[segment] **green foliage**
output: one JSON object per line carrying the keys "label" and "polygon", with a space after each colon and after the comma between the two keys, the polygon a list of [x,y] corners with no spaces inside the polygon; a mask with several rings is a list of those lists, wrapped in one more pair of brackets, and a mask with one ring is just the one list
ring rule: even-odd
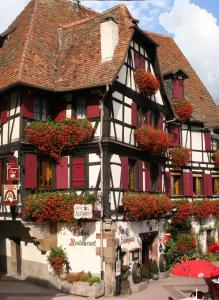
{"label": "green foliage", "polygon": [[48,259],[59,258],[61,258],[66,259],[66,255],[65,252],[61,246],[57,247],[53,247],[50,249],[50,253],[48,257]]}
{"label": "green foliage", "polygon": [[141,264],[141,277],[146,280],[147,279],[149,278],[149,271],[144,264]]}
{"label": "green foliage", "polygon": [[89,272],[86,273],[83,271],[76,273],[70,273],[66,274],[66,278],[65,278],[67,282],[71,283],[80,281],[87,282],[88,282],[90,286],[96,283],[100,282],[100,278],[96,276],[91,276],[93,275]]}
{"label": "green foliage", "polygon": [[165,253],[167,260],[167,265],[168,269],[172,266],[176,259],[178,254],[177,253],[175,241],[174,242],[173,238],[169,238],[168,242],[166,246]]}
{"label": "green foliage", "polygon": [[159,273],[158,266],[156,260],[153,260],[152,263],[151,268],[151,272],[152,274],[156,274]]}
{"label": "green foliage", "polygon": [[182,233],[178,235],[177,234],[176,243],[176,247],[179,255],[183,255],[189,253],[190,251],[194,251],[195,248],[196,250],[196,243],[194,238],[193,235],[192,235],[188,233]]}
{"label": "green foliage", "polygon": [[90,286],[94,284],[95,283],[99,283],[100,282],[100,278],[96,276],[93,276],[89,277],[88,281]]}

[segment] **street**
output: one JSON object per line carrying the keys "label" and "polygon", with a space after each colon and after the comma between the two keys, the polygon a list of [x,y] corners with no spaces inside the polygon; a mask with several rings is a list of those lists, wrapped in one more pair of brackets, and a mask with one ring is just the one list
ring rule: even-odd
{"label": "street", "polygon": [[[190,278],[176,277],[170,276],[170,277],[156,281],[150,280],[146,289],[140,292],[136,293],[129,296],[122,295],[115,297],[103,297],[100,299],[107,299],[109,300],[114,299],[121,300],[119,299],[136,300],[168,300],[169,296],[175,299],[179,299],[187,297],[194,291],[196,287],[203,292],[207,292],[207,287],[205,284],[203,279],[196,279]],[[75,300],[86,299],[83,297],[79,297],[71,295],[67,295],[60,292],[54,289],[48,289],[41,287],[29,282],[16,280],[11,278],[4,277],[0,279],[0,300],[31,300],[29,299],[38,300],[36,299],[45,300]]]}

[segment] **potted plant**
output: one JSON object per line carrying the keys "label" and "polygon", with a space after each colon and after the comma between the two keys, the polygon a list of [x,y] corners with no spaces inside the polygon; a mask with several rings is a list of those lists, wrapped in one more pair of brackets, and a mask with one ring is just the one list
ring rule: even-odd
{"label": "potted plant", "polygon": [[136,69],[134,76],[135,80],[135,81],[141,93],[146,96],[152,96],[159,88],[159,83],[156,77],[151,73],[142,69]]}
{"label": "potted plant", "polygon": [[177,168],[179,168],[188,164],[191,159],[191,150],[184,147],[178,146],[180,147],[174,147],[170,149],[170,153],[174,167]]}
{"label": "potted plant", "polygon": [[52,247],[50,250],[49,256],[47,257],[47,261],[48,261],[55,275],[56,275],[59,277],[66,272],[66,269],[68,265],[68,262],[66,254],[62,248],[61,246],[59,247]]}
{"label": "potted plant", "polygon": [[193,110],[191,103],[187,100],[186,99],[182,99],[178,100],[178,99],[174,101],[174,107],[178,116],[183,123],[188,121],[191,118]]}
{"label": "potted plant", "polygon": [[154,280],[158,280],[159,278],[159,273],[158,266],[156,260],[153,260],[152,263],[151,267],[151,271],[152,279]]}

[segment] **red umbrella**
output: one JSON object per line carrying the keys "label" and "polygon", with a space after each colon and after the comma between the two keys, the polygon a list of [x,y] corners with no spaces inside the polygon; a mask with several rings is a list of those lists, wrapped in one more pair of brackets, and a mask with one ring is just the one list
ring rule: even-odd
{"label": "red umbrella", "polygon": [[174,266],[172,270],[172,274],[174,275],[187,277],[200,278],[209,278],[219,276],[219,267],[208,261],[204,260],[190,260]]}

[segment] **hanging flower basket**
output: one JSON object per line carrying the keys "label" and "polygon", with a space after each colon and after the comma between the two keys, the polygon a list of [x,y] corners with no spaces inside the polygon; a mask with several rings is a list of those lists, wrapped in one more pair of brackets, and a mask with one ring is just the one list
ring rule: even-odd
{"label": "hanging flower basket", "polygon": [[170,153],[174,167],[177,168],[179,168],[186,165],[190,162],[191,158],[191,150],[184,147],[174,147],[170,149]]}
{"label": "hanging flower basket", "polygon": [[152,155],[160,155],[165,152],[170,145],[170,142],[168,133],[164,131],[155,128],[148,125],[143,125],[142,127],[135,130],[135,135],[137,143],[140,149],[147,151]]}
{"label": "hanging flower basket", "polygon": [[131,221],[143,220],[147,219],[156,218],[160,218],[164,217],[170,213],[172,208],[172,203],[169,197],[165,195],[156,195],[144,193],[128,193],[124,195],[123,201],[125,209],[125,219]]}
{"label": "hanging flower basket", "polygon": [[216,166],[217,165],[218,167],[219,163],[219,149],[217,150],[213,153],[212,158]]}
{"label": "hanging flower basket", "polygon": [[79,144],[90,140],[93,138],[95,131],[90,122],[87,120],[73,118],[71,119],[67,119],[61,122],[47,121],[34,121],[27,125],[25,129],[26,135],[30,143],[34,144],[37,148],[39,150],[50,156],[55,159],[58,160],[62,154],[73,149]]}
{"label": "hanging flower basket", "polygon": [[66,266],[68,265],[68,260],[65,252],[62,248],[61,246],[59,247],[52,247],[50,250],[49,257],[48,255],[47,260],[51,267],[54,273],[55,276],[56,274],[59,278],[62,274],[64,274],[66,270]]}
{"label": "hanging flower basket", "polygon": [[193,110],[192,106],[190,102],[184,99],[180,100],[175,100],[174,102],[174,106],[177,114],[182,122],[186,122],[191,118]]}
{"label": "hanging flower basket", "polygon": [[135,81],[141,93],[146,96],[152,96],[159,88],[159,83],[157,79],[153,74],[142,69],[137,69],[134,74]]}

